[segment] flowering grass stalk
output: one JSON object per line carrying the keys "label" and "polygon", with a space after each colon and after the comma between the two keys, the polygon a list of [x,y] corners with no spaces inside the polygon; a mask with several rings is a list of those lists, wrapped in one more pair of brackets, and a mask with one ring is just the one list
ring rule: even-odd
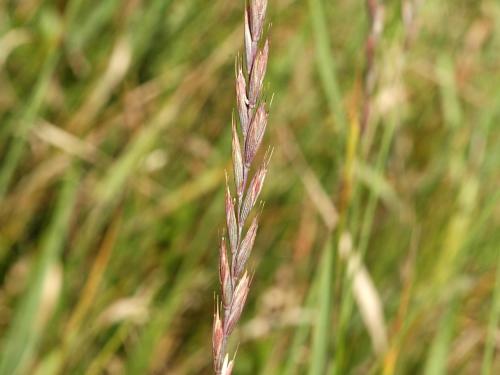
{"label": "flowering grass stalk", "polygon": [[[228,178],[226,178],[226,188],[225,209],[228,241],[222,236],[219,254],[219,274],[221,286],[221,303],[217,302],[216,311],[214,315],[212,348],[215,374],[231,375],[235,360],[229,360],[227,349],[228,340],[241,315],[248,295],[251,279],[245,267],[253,247],[258,227],[258,215],[252,219],[247,230],[246,227],[250,214],[258,199],[267,173],[271,153],[267,152],[261,165],[250,180],[250,175],[255,157],[259,149],[267,126],[268,115],[266,104],[262,99],[262,88],[268,60],[269,44],[267,39],[260,45],[267,5],[267,0],[251,0],[246,4],[244,18],[245,22],[244,41],[246,68],[246,75],[240,62],[237,58],[236,79],[236,94],[239,122],[232,118],[232,153],[235,197],[231,195]],[[230,256],[228,256],[227,243],[229,244]]]}

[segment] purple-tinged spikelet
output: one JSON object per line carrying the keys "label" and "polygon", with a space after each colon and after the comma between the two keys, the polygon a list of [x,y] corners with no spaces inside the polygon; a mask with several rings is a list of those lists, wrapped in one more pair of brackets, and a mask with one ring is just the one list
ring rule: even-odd
{"label": "purple-tinged spikelet", "polygon": [[262,88],[264,77],[266,72],[269,50],[269,44],[267,39],[264,46],[257,54],[254,65],[253,65],[249,88],[249,104],[250,108],[254,108],[256,106],[257,100]]}
{"label": "purple-tinged spikelet", "polygon": [[232,199],[229,187],[226,180],[226,196],[225,200],[226,220],[230,245],[232,255],[236,254],[238,245],[238,231],[235,213],[234,208],[235,210],[233,198]]}
{"label": "purple-tinged spikelet", "polygon": [[[217,375],[231,375],[235,360],[229,360],[226,348],[228,340],[242,313],[250,289],[250,278],[245,268],[253,248],[258,227],[258,217],[254,217],[245,233],[246,222],[259,197],[266,175],[271,154],[267,153],[261,166],[250,179],[252,166],[263,139],[267,125],[268,115],[266,104],[262,99],[262,89],[267,66],[269,51],[269,44],[267,39],[259,49],[267,6],[267,0],[249,0],[245,10],[245,42],[246,76],[238,59],[236,67],[236,97],[239,125],[233,116],[231,127],[232,137],[232,152],[235,198],[232,197],[227,176],[226,181],[225,212],[230,254],[229,259],[226,244],[226,238],[222,238],[219,250],[219,276],[222,294],[222,315],[219,311],[221,307],[217,304],[213,328],[213,346],[214,368]],[[241,133],[241,144],[239,130]]]}
{"label": "purple-tinged spikelet", "polygon": [[226,325],[225,328],[225,334],[230,335],[239,319],[247,298],[249,290],[249,284],[250,280],[247,272],[246,271],[239,281],[235,289],[231,309],[228,317],[224,316]]}
{"label": "purple-tinged spikelet", "polygon": [[265,109],[265,105],[261,104],[257,110],[253,118],[249,129],[248,134],[245,145],[245,166],[249,168],[259,148],[263,138],[266,128],[268,115]]}
{"label": "purple-tinged spikelet", "polygon": [[270,158],[270,153],[269,156],[264,159],[264,161],[259,169],[255,174],[251,181],[244,200],[240,212],[239,221],[245,222],[250,212],[255,205],[262,189],[268,169],[268,165]]}
{"label": "purple-tinged spikelet", "polygon": [[235,122],[233,116],[232,127],[232,155],[234,176],[237,195],[240,200],[243,194],[244,182],[244,169],[240,143],[238,134],[236,128]]}
{"label": "purple-tinged spikelet", "polygon": [[249,104],[246,91],[246,83],[241,66],[239,65],[236,78],[236,88],[237,104],[240,121],[241,126],[244,138],[246,138],[247,130],[249,125],[248,112],[248,104]]}
{"label": "purple-tinged spikelet", "polygon": [[227,253],[225,240],[223,236],[220,247],[219,272],[219,277],[222,288],[222,295],[223,305],[225,309],[229,308],[232,298],[233,289],[232,284],[232,280],[229,262],[227,257]]}
{"label": "purple-tinged spikelet", "polygon": [[223,343],[224,339],[223,323],[220,317],[218,304],[217,302],[216,312],[214,315],[213,332],[212,339],[212,343],[214,362],[214,366],[216,370],[220,367],[223,353],[224,345]]}
{"label": "purple-tinged spikelet", "polygon": [[249,257],[254,243],[258,227],[258,221],[257,217],[255,217],[242,242],[241,243],[237,258],[234,267],[234,272],[236,278],[240,276]]}

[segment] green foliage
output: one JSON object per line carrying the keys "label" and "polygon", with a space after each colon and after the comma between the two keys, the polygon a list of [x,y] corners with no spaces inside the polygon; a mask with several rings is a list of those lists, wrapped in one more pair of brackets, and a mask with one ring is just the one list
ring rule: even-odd
{"label": "green foliage", "polygon": [[[500,316],[500,220],[498,183],[500,167],[500,6],[498,1],[422,1],[384,2],[384,27],[374,54],[374,90],[369,96],[372,115],[364,132],[358,131],[364,101],[365,41],[370,25],[364,2],[272,1],[269,5],[270,58],[264,96],[271,102],[268,134],[264,142],[275,148],[262,197],[266,201],[249,267],[254,270],[248,303],[229,349],[237,352],[235,373],[276,374],[500,374],[497,340]],[[211,329],[218,275],[218,238],[224,226],[224,170],[231,171],[231,113],[235,109],[234,60],[242,46],[243,1],[37,1],[0,2],[0,257],[0,374],[211,374]],[[376,316],[376,304],[363,311],[371,297],[380,303],[383,320]],[[338,242],[348,234],[353,246],[344,251]],[[369,277],[360,281],[358,271]]]}

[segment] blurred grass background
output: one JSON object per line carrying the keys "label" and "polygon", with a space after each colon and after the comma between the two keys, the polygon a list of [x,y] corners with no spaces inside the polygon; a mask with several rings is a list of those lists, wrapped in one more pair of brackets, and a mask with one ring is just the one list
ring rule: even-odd
{"label": "blurred grass background", "polygon": [[[272,105],[267,143],[275,150],[263,196],[266,202],[251,263],[255,272],[249,300],[232,346],[237,352],[236,374],[500,374],[500,127],[500,4],[497,0],[469,1],[402,0],[384,2],[384,27],[375,55],[375,90],[369,98],[372,110],[368,128],[360,135],[358,121],[363,99],[364,44],[370,25],[364,1],[276,0],[269,3],[271,54],[266,86]],[[243,41],[243,1],[217,0],[6,1],[0,5],[0,374],[198,374],[211,372],[211,324],[217,280],[217,241],[223,227],[223,170],[230,169],[230,118],[235,107],[234,62]]]}

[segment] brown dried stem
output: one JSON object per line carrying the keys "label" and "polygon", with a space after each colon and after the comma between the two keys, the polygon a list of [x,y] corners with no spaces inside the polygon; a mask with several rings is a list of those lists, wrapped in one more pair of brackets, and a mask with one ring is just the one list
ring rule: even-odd
{"label": "brown dried stem", "polygon": [[232,197],[227,177],[225,202],[226,222],[231,257],[228,257],[226,239],[222,237],[219,255],[219,274],[222,295],[221,303],[217,302],[214,318],[212,346],[214,359],[214,370],[216,374],[231,375],[235,360],[229,360],[226,347],[229,337],[240,317],[248,295],[251,279],[245,267],[253,247],[258,227],[258,216],[254,217],[245,234],[244,229],[250,214],[258,199],[267,173],[271,152],[267,153],[262,164],[250,181],[249,176],[266,129],[268,117],[266,103],[262,101],[262,88],[268,60],[269,44],[267,38],[260,48],[267,5],[267,0],[249,0],[245,8],[245,38],[246,76],[240,63],[237,59],[236,80],[236,95],[242,143],[238,131],[237,121],[232,117],[232,154],[234,174],[234,188],[237,199]]}

